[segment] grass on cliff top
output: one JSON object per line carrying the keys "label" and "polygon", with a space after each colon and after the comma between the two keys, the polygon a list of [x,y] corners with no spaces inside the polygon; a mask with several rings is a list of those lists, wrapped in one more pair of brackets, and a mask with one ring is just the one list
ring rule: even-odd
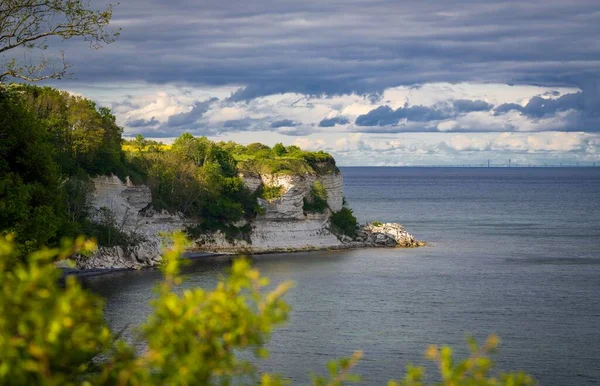
{"label": "grass on cliff top", "polygon": [[238,163],[238,170],[244,174],[254,175],[263,174],[281,174],[290,175],[335,173],[339,172],[334,159],[330,154],[322,151],[314,152],[302,150],[296,146],[291,146],[285,147],[281,144],[277,144],[272,148],[259,144],[250,144],[234,154],[234,157]]}
{"label": "grass on cliff top", "polygon": [[[246,146],[232,142],[214,142],[202,137],[197,139],[204,151],[210,148],[217,149],[224,153],[235,162],[238,172],[247,175],[274,174],[294,175],[335,173],[339,172],[334,159],[330,154],[322,151],[315,152],[303,150],[296,146],[283,146],[280,142],[272,147],[259,143],[252,143]],[[173,146],[154,141],[144,139],[140,134],[135,139],[123,141],[122,150],[130,153],[163,152],[172,150]],[[184,143],[191,141],[193,137],[184,135],[175,142]]]}

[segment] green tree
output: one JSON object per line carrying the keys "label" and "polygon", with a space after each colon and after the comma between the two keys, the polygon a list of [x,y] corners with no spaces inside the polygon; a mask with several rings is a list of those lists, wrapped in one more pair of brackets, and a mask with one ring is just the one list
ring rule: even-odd
{"label": "green tree", "polygon": [[116,119],[111,110],[105,107],[98,108],[93,101],[48,87],[40,87],[29,85],[11,85],[10,89],[14,91],[15,97],[21,98],[27,109],[35,115],[50,134],[49,139],[56,149],[56,158],[64,174],[72,175],[78,174],[81,169],[90,174],[107,174],[111,173],[122,174],[125,168],[123,152],[121,148],[122,130],[116,123]]}
{"label": "green tree", "polygon": [[135,138],[134,140],[134,144],[136,149],[139,153],[143,152],[146,147],[147,143],[142,134],[138,134]]}
{"label": "green tree", "polygon": [[351,209],[347,207],[343,207],[340,211],[333,213],[330,220],[333,227],[333,231],[340,233],[353,238],[356,236],[357,232],[358,222]]}
{"label": "green tree", "polygon": [[35,117],[25,109],[19,99],[0,89],[0,232],[14,232],[24,250],[29,250],[51,242],[65,221],[65,196],[61,186],[61,178],[58,165],[54,159],[55,151],[49,139],[49,134]]}
{"label": "green tree", "polygon": [[[49,39],[67,40],[78,37],[82,38],[89,43],[90,48],[97,49],[106,44],[113,42],[119,35],[119,30],[109,31],[107,27],[112,17],[112,6],[108,5],[104,10],[95,10],[90,7],[89,1],[83,0],[1,0],[0,5],[0,83],[9,77],[22,79],[28,81],[36,81],[52,78],[60,79],[68,75],[68,71],[71,66],[66,60],[62,52],[53,59],[49,58],[42,53],[49,50]],[[22,60],[15,59],[17,52],[21,57],[24,49],[28,55]],[[43,52],[32,52],[36,50]]]}
{"label": "green tree", "polygon": [[287,152],[286,148],[282,143],[278,143],[274,145],[272,150],[275,155],[280,157],[286,154]]}

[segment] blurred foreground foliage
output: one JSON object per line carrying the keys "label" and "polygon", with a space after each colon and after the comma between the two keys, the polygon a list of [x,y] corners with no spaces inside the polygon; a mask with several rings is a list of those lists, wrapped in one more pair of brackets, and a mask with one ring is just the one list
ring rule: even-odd
{"label": "blurred foreground foliage", "polygon": [[[164,255],[163,280],[156,288],[157,296],[152,302],[153,312],[138,331],[138,339],[147,345],[142,353],[136,351],[135,346],[122,340],[108,328],[103,318],[103,300],[82,288],[75,277],[67,277],[64,285],[59,284],[60,272],[54,265],[55,261],[66,258],[77,251],[92,250],[94,244],[81,238],[52,249],[45,248],[32,253],[27,260],[19,259],[14,238],[10,235],[0,237],[0,385],[215,385],[248,384],[274,386],[289,384],[281,375],[259,372],[253,363],[270,355],[265,347],[273,330],[287,320],[290,309],[283,297],[292,284],[285,282],[266,292],[269,282],[243,258],[234,262],[229,277],[221,279],[213,291],[197,288],[176,291],[182,280],[180,273],[180,259],[187,242],[183,234],[176,234]],[[425,383],[425,368],[409,366],[401,381],[389,381],[388,386],[455,385],[535,385],[535,380],[523,373],[491,375],[493,364],[489,356],[498,346],[499,339],[492,335],[482,347],[470,340],[471,356],[464,360],[455,360],[449,347],[429,347],[426,356],[437,363],[440,372],[435,383]],[[357,351],[351,357],[329,362],[327,376],[312,376],[312,384],[334,386],[361,381],[352,371],[363,354]],[[253,353],[252,360],[241,359],[239,353]]]}

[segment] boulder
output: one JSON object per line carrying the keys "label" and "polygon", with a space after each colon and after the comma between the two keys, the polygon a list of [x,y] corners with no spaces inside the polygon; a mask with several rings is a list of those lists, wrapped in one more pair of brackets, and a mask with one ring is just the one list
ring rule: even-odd
{"label": "boulder", "polygon": [[391,246],[412,247],[423,246],[424,243],[417,241],[412,235],[407,232],[403,226],[397,223],[387,223],[383,224],[379,223],[367,223],[359,228],[357,239],[359,241],[364,240],[363,242],[371,246]]}

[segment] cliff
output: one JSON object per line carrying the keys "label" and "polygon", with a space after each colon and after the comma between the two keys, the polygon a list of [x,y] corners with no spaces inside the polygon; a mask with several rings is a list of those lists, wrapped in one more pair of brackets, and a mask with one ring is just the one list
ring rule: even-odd
{"label": "cliff", "polygon": [[[211,251],[226,252],[240,252],[257,253],[314,249],[337,248],[343,245],[342,241],[331,232],[329,221],[332,211],[341,211],[343,204],[343,179],[341,173],[329,173],[321,175],[314,174],[294,175],[267,174],[248,176],[242,176],[246,186],[253,192],[265,187],[281,187],[281,197],[270,201],[262,198],[257,198],[265,212],[252,221],[252,230],[250,240],[238,240],[228,241],[224,234],[220,232],[202,236],[196,240],[198,249]],[[316,181],[321,183],[327,193],[327,202],[328,208],[322,213],[304,213],[304,200],[308,198],[312,187]]]}
{"label": "cliff", "polygon": [[106,221],[106,213],[110,215],[110,220],[117,229],[140,240],[136,245],[126,246],[102,247],[90,256],[76,256],[77,267],[82,269],[97,268],[138,268],[146,266],[153,266],[161,261],[161,247],[163,240],[162,234],[166,234],[179,230],[185,229],[188,223],[182,216],[165,212],[157,212],[151,208],[152,196],[149,188],[144,185],[135,185],[127,178],[125,182],[121,181],[117,176],[103,176],[92,179],[93,189],[89,198],[90,204],[90,211],[89,215],[92,220],[101,223]]}
{"label": "cliff", "polygon": [[[343,178],[340,172],[308,173],[300,175],[278,174],[262,174],[240,175],[249,191],[255,192],[268,187],[278,189],[278,197],[269,199],[258,198],[259,204],[264,208],[263,212],[250,222],[250,233],[244,238],[232,239],[219,231],[203,234],[194,239],[193,251],[232,253],[259,253],[289,251],[367,247],[385,247],[402,246],[409,247],[421,245],[398,224],[368,224],[360,227],[354,239],[335,231],[331,223],[331,214],[343,209]],[[152,207],[152,197],[149,187],[142,185],[135,185],[128,179],[124,182],[115,176],[94,178],[93,182],[94,188],[91,197],[91,219],[102,222],[104,214],[109,213],[119,230],[136,236],[140,241],[134,246],[101,248],[90,257],[81,257],[76,260],[80,268],[136,268],[156,265],[160,260],[160,250],[163,234],[184,229],[195,222],[178,214],[155,211]],[[307,212],[304,207],[309,200],[316,182],[326,191],[326,206],[322,213]],[[242,221],[238,226],[246,225]]]}

